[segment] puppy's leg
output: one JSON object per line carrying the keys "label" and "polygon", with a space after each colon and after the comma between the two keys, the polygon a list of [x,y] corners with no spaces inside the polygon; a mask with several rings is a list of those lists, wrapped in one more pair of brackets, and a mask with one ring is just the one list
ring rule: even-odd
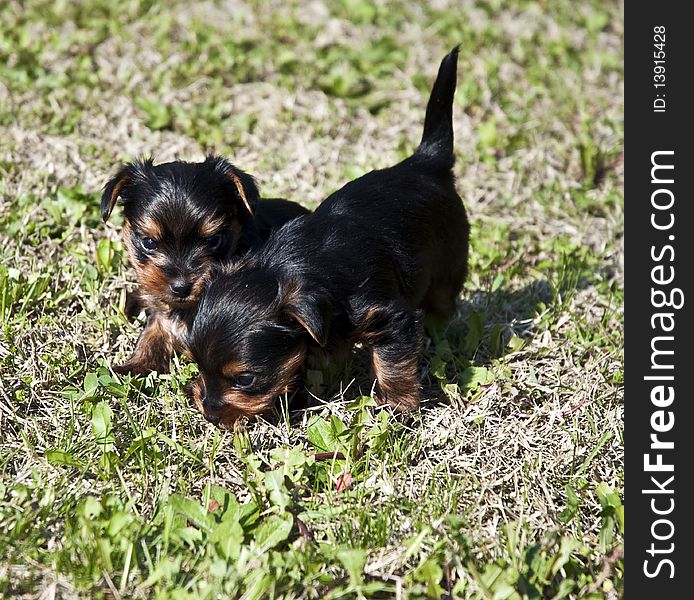
{"label": "puppy's leg", "polygon": [[420,399],[420,388],[419,367],[422,335],[421,330],[421,314],[395,302],[370,308],[366,311],[362,324],[362,338],[370,347],[373,373],[376,380],[376,398],[382,403],[387,403],[397,411],[406,411],[418,407]]}
{"label": "puppy's leg", "polygon": [[125,364],[114,367],[114,371],[121,374],[128,374],[126,373],[145,375],[153,371],[163,373],[168,372],[169,362],[173,355],[177,345],[176,340],[172,334],[166,318],[156,313],[150,313],[147,323],[137,342],[134,352]]}
{"label": "puppy's leg", "polygon": [[140,313],[144,306],[143,302],[139,294],[139,290],[137,288],[126,292],[126,297],[124,311],[125,316],[129,321],[133,321]]}
{"label": "puppy's leg", "polygon": [[448,319],[455,311],[457,297],[459,288],[456,288],[452,285],[431,285],[422,303],[424,310],[428,313],[432,313],[443,319]]}

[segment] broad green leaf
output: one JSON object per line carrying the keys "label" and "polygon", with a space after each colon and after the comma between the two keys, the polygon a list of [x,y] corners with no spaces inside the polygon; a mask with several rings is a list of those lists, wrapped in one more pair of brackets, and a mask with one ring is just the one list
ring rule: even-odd
{"label": "broad green leaf", "polygon": [[81,511],[84,517],[91,520],[101,515],[103,508],[101,501],[97,498],[92,496],[88,496],[83,502]]}
{"label": "broad green leaf", "polygon": [[288,538],[293,526],[293,517],[286,512],[283,516],[271,515],[261,523],[256,529],[254,538],[258,547],[265,551],[273,548]]}
{"label": "broad green leaf", "polygon": [[368,407],[373,407],[377,406],[377,402],[370,396],[358,396],[355,400],[351,402],[346,406],[347,410],[354,411],[360,411],[365,409]]}
{"label": "broad green leaf", "polygon": [[113,413],[109,406],[107,401],[101,401],[92,409],[91,424],[92,432],[97,443],[101,448],[103,452],[113,451],[115,439],[112,430],[112,419]]}
{"label": "broad green leaf", "polygon": [[462,391],[470,390],[476,388],[481,384],[489,383],[493,379],[490,373],[486,367],[479,367],[471,366],[466,368],[461,375],[459,385]]}
{"label": "broad green leaf", "polygon": [[572,554],[580,547],[580,542],[574,538],[562,537],[560,543],[559,553],[556,556],[551,566],[551,573],[554,577],[570,560]]}
{"label": "broad green leaf", "polygon": [[608,551],[611,548],[614,537],[614,529],[615,521],[613,515],[608,515],[603,517],[602,525],[599,534],[600,548],[603,553]]}
{"label": "broad green leaf", "polygon": [[207,508],[202,506],[199,502],[182,496],[178,494],[173,494],[168,499],[168,504],[178,513],[185,516],[187,519],[199,527],[207,531],[211,531],[215,524],[214,516],[207,511]]}
{"label": "broad green leaf", "polygon": [[621,533],[624,534],[624,506],[622,505],[615,509],[615,514],[620,530]]}
{"label": "broad green leaf", "polygon": [[180,570],[180,568],[183,557],[179,556],[174,558],[168,557],[164,558],[156,564],[153,570],[143,584],[144,587],[150,587],[156,583],[163,579],[171,580]]}
{"label": "broad green leaf", "polygon": [[110,272],[115,252],[114,247],[110,239],[106,238],[101,238],[96,245],[96,250],[97,264],[102,272]]}
{"label": "broad green leaf", "polygon": [[312,465],[315,461],[314,456],[307,456],[301,448],[292,448],[280,447],[272,450],[270,456],[272,462],[281,465],[281,469],[284,475],[292,481],[296,482],[300,480],[304,471],[304,467]]}
{"label": "broad green leaf", "polygon": [[442,360],[439,356],[433,356],[431,363],[430,371],[434,377],[440,381],[446,381],[446,362]]}
{"label": "broad green leaf", "polygon": [[68,452],[60,450],[46,450],[45,456],[49,463],[53,465],[65,465],[79,468],[83,466],[81,462],[77,460]]}
{"label": "broad green leaf", "polygon": [[437,560],[433,557],[429,557],[418,566],[414,574],[415,579],[425,584],[427,593],[426,598],[441,598],[444,591],[439,584],[443,578],[443,571]]}
{"label": "broad green leaf", "polygon": [[202,541],[203,535],[199,528],[191,527],[176,527],[171,534],[172,538],[177,539],[187,544],[193,548]]}
{"label": "broad green leaf", "polygon": [[483,340],[484,334],[484,314],[474,310],[469,317],[469,329],[466,336],[464,346],[464,351],[466,355],[473,355]]}
{"label": "broad green leaf", "polygon": [[149,441],[157,436],[157,432],[154,427],[150,427],[140,433],[140,435],[133,440],[130,446],[124,455],[123,462],[127,461],[127,459],[142,448],[146,448]]}
{"label": "broad green leaf", "polygon": [[290,502],[290,496],[285,484],[285,477],[282,469],[266,472],[264,475],[264,481],[266,489],[268,492],[270,501],[273,505],[279,507],[283,512]]}
{"label": "broad green leaf", "polygon": [[218,546],[225,559],[234,560],[238,559],[244,538],[244,531],[238,521],[223,521],[215,528],[210,537],[210,541]]}
{"label": "broad green leaf", "polygon": [[611,489],[607,483],[601,482],[596,488],[596,493],[603,509],[610,507],[615,509],[622,505],[619,495]]}
{"label": "broad green leaf", "polygon": [[85,375],[83,387],[85,393],[85,397],[89,397],[93,396],[99,385],[99,382],[97,374],[93,372],[90,372]]}
{"label": "broad green leaf", "polygon": [[118,511],[113,514],[109,520],[107,528],[108,533],[112,538],[118,535],[118,533],[124,529],[133,519],[133,517],[127,513],[122,511]]}
{"label": "broad green leaf", "polygon": [[336,555],[345,568],[353,585],[360,585],[364,579],[362,577],[367,557],[366,550],[359,548],[345,548],[337,550]]}
{"label": "broad green leaf", "polygon": [[209,485],[209,497],[211,501],[215,501],[220,507],[212,513],[223,521],[238,521],[241,513],[240,506],[236,497],[231,491],[216,485]]}
{"label": "broad green leaf", "polygon": [[315,414],[309,421],[307,429],[307,434],[308,440],[318,452],[330,452],[343,451],[346,446],[341,440],[339,436],[346,430],[345,424],[334,415],[329,421]]}

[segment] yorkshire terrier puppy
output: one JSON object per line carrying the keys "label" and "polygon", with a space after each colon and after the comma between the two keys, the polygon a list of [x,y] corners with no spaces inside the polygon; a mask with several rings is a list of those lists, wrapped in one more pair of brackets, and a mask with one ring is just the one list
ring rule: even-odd
{"label": "yorkshire terrier puppy", "polygon": [[146,374],[152,371],[167,372],[173,353],[186,350],[184,339],[204,286],[213,266],[232,256],[244,253],[267,239],[272,231],[291,219],[308,211],[299,204],[281,199],[261,199],[253,178],[221,157],[209,156],[205,161],[197,163],[178,161],[155,165],[151,159],[128,163],[105,186],[101,202],[102,218],[107,221],[119,197],[123,205],[125,221],[123,231],[128,257],[135,270],[139,286],[135,294],[129,295],[126,304],[126,313],[130,318],[144,309],[148,320],[131,357],[124,364],[113,368],[118,373]]}
{"label": "yorkshire terrier puppy", "polygon": [[308,352],[318,349],[331,354],[341,346],[360,343],[370,351],[377,400],[401,411],[417,408],[420,398],[421,313],[430,311],[449,318],[453,311],[467,273],[469,226],[462,201],[455,189],[452,167],[454,163],[452,113],[458,54],[457,48],[443,59],[427,108],[422,140],[414,154],[395,166],[371,172],[351,182],[327,198],[313,214],[298,217],[278,230],[263,246],[222,267],[220,273],[211,280],[201,300],[187,342],[201,373],[192,386],[195,403],[209,422],[228,426],[241,416],[251,416],[270,410],[277,396],[294,391],[301,384]]}

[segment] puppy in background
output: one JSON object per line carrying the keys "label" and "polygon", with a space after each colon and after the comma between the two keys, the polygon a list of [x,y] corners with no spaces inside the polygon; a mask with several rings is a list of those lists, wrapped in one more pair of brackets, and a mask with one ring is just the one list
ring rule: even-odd
{"label": "puppy in background", "polygon": [[156,165],[149,159],[126,164],[105,186],[101,202],[102,219],[107,222],[118,199],[122,202],[125,219],[123,233],[128,257],[136,272],[139,289],[126,301],[126,315],[134,317],[144,308],[148,320],[127,363],[113,368],[118,373],[146,374],[152,371],[166,372],[174,352],[185,350],[184,338],[212,267],[231,256],[245,253],[268,238],[271,232],[293,218],[309,212],[299,204],[281,199],[261,199],[253,178],[221,157],[209,156],[202,162],[172,162]]}
{"label": "puppy in background", "polygon": [[359,342],[370,351],[377,400],[403,412],[418,407],[420,399],[421,312],[429,311],[449,318],[466,278],[469,228],[465,210],[454,184],[452,106],[456,84],[457,48],[443,59],[427,108],[422,140],[414,154],[395,166],[371,172],[341,188],[325,200],[313,214],[302,216],[284,225],[263,246],[224,267],[210,283],[200,303],[190,333],[188,346],[201,374],[192,386],[195,403],[209,422],[228,426],[241,416],[253,416],[271,409],[277,396],[294,391],[301,383],[309,352],[321,351],[331,353]]}

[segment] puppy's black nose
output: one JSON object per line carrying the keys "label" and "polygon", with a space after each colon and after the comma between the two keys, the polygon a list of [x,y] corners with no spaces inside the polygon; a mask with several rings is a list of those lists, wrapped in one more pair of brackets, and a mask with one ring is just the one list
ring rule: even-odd
{"label": "puppy's black nose", "polygon": [[220,421],[220,417],[218,416],[208,414],[204,414],[204,417],[206,420],[214,425],[218,425]]}
{"label": "puppy's black nose", "polygon": [[173,294],[178,297],[183,298],[187,297],[189,295],[192,288],[192,285],[184,280],[180,279],[181,280],[176,280],[170,284],[170,288]]}

